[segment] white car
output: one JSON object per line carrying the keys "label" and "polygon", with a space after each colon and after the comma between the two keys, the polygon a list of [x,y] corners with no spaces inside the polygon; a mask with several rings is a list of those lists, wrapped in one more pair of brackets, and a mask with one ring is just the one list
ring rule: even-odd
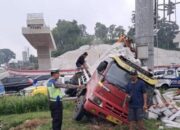
{"label": "white car", "polygon": [[158,84],[157,82],[156,87],[161,87],[166,89],[169,88],[180,88],[180,68],[168,68],[170,69],[166,69],[163,76],[161,77],[157,77],[158,81]]}
{"label": "white car", "polygon": [[36,87],[42,86],[46,86],[47,82],[47,80],[42,80],[44,81],[37,81],[37,83],[29,87],[25,88],[20,91],[20,95],[23,96],[31,96],[31,95],[34,90],[35,88],[36,90]]}
{"label": "white car", "polygon": [[[41,81],[37,81],[37,83],[32,86],[25,88],[20,91],[20,95],[23,96],[31,96],[34,94],[32,94],[35,89],[40,89],[37,87],[44,87],[42,86],[46,87],[47,85],[48,80],[43,80]],[[60,82],[65,83],[67,81],[69,81],[72,76],[63,76],[65,77],[60,76],[59,79]],[[36,92],[36,93],[40,92],[38,93],[42,93],[40,91],[42,90],[38,90],[38,92]],[[66,89],[62,89],[63,93],[65,90]]]}
{"label": "white car", "polygon": [[166,70],[165,72],[165,69],[157,69],[159,70],[155,70],[153,73],[153,77],[156,78],[162,78],[165,74]]}

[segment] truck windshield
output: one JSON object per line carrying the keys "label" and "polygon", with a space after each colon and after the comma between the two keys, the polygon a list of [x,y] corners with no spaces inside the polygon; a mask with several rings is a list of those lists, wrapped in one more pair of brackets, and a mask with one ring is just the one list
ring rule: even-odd
{"label": "truck windshield", "polygon": [[122,69],[115,63],[113,63],[109,69],[106,75],[106,78],[105,79],[110,83],[121,89],[125,90],[125,87],[128,83],[130,76],[126,71]]}

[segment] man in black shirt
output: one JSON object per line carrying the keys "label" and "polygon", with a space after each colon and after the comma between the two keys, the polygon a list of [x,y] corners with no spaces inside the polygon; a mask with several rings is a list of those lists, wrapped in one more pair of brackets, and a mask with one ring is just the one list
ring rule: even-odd
{"label": "man in black shirt", "polygon": [[88,53],[87,52],[83,53],[77,60],[76,63],[76,67],[79,68],[87,68],[86,62],[85,59],[88,55]]}
{"label": "man in black shirt", "polygon": [[130,73],[131,77],[131,82],[130,80],[126,87],[126,91],[128,95],[129,101],[128,108],[129,106],[128,111],[129,129],[130,130],[134,130],[134,129],[137,124],[138,130],[146,130],[144,126],[144,120],[143,122],[144,117],[144,113],[147,109],[147,98],[146,85],[143,81],[138,79],[138,74],[136,70]]}

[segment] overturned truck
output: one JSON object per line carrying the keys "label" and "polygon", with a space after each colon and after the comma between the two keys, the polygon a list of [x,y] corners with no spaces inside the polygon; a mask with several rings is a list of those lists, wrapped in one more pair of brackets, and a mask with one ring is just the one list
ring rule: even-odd
{"label": "overturned truck", "polygon": [[[141,67],[139,63],[137,63],[135,59],[130,52],[130,50],[128,47],[124,47],[123,44],[117,44],[112,47],[114,48],[104,54],[96,67],[96,69],[94,68],[93,72],[91,71],[92,76],[91,77],[87,83],[85,88],[81,90],[78,94],[77,102],[75,107],[74,114],[74,119],[78,121],[80,121],[87,113],[91,113],[93,115],[107,120],[115,124],[128,124],[128,104],[126,100],[126,95],[125,88],[129,80],[131,71],[136,69],[138,71],[138,75],[139,79],[144,81],[147,85],[148,95],[148,104],[151,105],[154,92],[153,91],[155,85],[157,81],[151,77],[153,75]],[[121,54],[123,50],[124,52],[125,53]]]}

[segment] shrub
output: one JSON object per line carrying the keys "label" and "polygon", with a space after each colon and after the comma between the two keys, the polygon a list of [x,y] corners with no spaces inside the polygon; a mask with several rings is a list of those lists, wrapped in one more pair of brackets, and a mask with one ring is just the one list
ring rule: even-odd
{"label": "shrub", "polygon": [[39,95],[35,96],[31,96],[33,97],[29,96],[25,97],[17,96],[7,96],[0,98],[0,115],[13,114],[17,114],[30,112],[41,111],[47,110],[49,109],[48,105],[48,101],[47,96]]}

